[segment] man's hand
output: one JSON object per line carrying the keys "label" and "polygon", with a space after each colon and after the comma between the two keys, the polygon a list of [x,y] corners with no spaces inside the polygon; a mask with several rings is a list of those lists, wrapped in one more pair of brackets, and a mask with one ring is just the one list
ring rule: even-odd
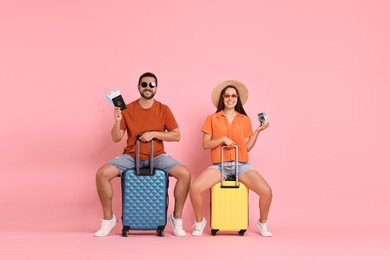
{"label": "man's hand", "polygon": [[142,134],[139,138],[140,141],[143,142],[147,142],[151,141],[154,137],[154,136],[153,132],[146,132]]}
{"label": "man's hand", "polygon": [[114,116],[115,120],[120,122],[122,118],[122,113],[119,107],[115,107],[114,112]]}

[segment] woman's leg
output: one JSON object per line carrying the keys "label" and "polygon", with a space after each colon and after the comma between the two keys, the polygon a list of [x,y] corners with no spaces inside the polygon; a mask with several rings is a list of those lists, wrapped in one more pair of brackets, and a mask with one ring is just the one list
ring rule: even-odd
{"label": "woman's leg", "polygon": [[264,179],[257,171],[253,170],[249,170],[239,176],[239,180],[251,190],[255,192],[259,197],[259,206],[260,214],[259,221],[262,223],[266,221],[268,216],[272,200],[272,191],[268,183]]}
{"label": "woman's leg", "polygon": [[217,170],[213,168],[207,168],[204,172],[193,181],[190,187],[190,197],[194,212],[196,220],[196,222],[199,222],[203,220],[202,203],[202,193],[207,190],[211,188],[212,186],[220,181],[221,181],[221,173]]}

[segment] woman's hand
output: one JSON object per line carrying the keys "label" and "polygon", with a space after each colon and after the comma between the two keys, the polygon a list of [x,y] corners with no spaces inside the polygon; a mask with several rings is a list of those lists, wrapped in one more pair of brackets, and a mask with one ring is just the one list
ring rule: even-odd
{"label": "woman's hand", "polygon": [[223,136],[223,143],[230,148],[234,147],[236,145],[233,140],[232,140],[229,138],[225,136],[224,138]]}
{"label": "woman's hand", "polygon": [[264,130],[269,127],[270,123],[269,125],[268,119],[267,121],[261,124],[261,126],[259,126],[256,130],[256,131],[260,132]]}

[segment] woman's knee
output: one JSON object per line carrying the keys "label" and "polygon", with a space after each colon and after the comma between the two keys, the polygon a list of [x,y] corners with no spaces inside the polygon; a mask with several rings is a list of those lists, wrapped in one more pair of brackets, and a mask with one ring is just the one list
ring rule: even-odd
{"label": "woman's knee", "polygon": [[190,186],[190,190],[189,190],[191,194],[195,194],[193,195],[200,193],[199,184],[198,186],[197,182],[192,182]]}
{"label": "woman's knee", "polygon": [[272,190],[270,186],[268,184],[267,186],[264,190],[262,196],[262,197],[266,197],[270,199],[272,198]]}

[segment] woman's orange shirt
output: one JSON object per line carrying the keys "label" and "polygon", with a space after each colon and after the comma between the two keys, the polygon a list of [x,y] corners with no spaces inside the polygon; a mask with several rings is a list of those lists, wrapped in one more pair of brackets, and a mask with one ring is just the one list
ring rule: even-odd
{"label": "woman's orange shirt", "polygon": [[[238,147],[238,162],[248,162],[248,152],[246,146],[245,139],[253,134],[251,123],[249,117],[246,116],[237,112],[232,124],[229,125],[229,123],[226,117],[222,111],[209,115],[206,119],[204,124],[202,128],[203,133],[210,135],[212,139],[216,139],[221,137],[226,136],[235,142]],[[222,144],[217,147],[210,150],[211,154],[211,158],[213,163],[221,163],[221,148],[223,144]],[[235,149],[224,149],[224,161],[235,161]]]}

